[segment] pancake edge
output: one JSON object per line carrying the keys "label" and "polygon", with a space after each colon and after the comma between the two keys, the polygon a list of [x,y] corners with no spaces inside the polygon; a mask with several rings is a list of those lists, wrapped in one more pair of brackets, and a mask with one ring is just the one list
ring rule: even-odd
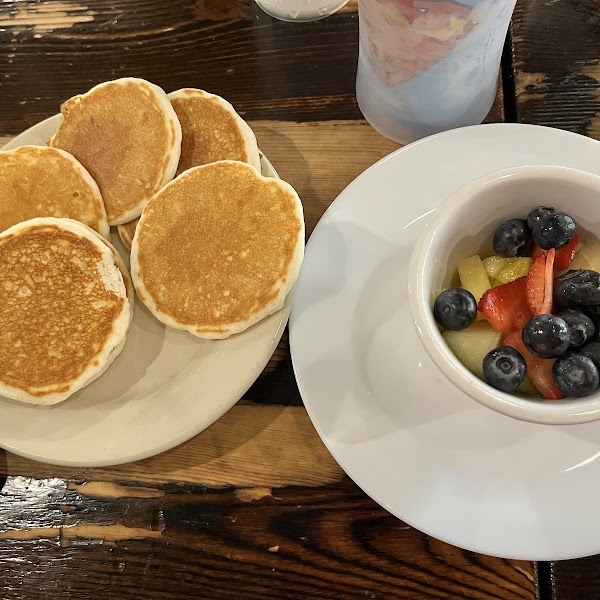
{"label": "pancake edge", "polygon": [[251,175],[265,182],[274,183],[286,191],[290,192],[295,199],[295,215],[301,224],[293,255],[289,262],[285,276],[286,282],[282,283],[277,296],[272,302],[246,320],[230,324],[226,332],[222,333],[199,331],[197,326],[183,324],[158,310],[154,301],[139,275],[138,246],[138,233],[144,220],[143,212],[133,241],[130,255],[131,275],[138,296],[154,316],[161,322],[173,328],[187,331],[197,337],[204,339],[225,339],[235,334],[240,333],[283,308],[287,296],[297,280],[304,255],[305,237],[305,227],[302,203],[297,193],[289,183],[277,178],[266,177],[259,173],[247,163],[236,161],[216,161],[218,162],[191,168],[180,175],[152,198],[147,206],[161,193],[184,178],[201,169],[205,169],[218,164],[225,163],[237,165],[241,168],[249,169]]}
{"label": "pancake edge", "polygon": [[57,226],[89,240],[103,253],[109,251],[121,280],[124,302],[123,309],[113,322],[113,333],[107,341],[98,357],[98,367],[88,366],[82,374],[71,382],[66,384],[70,387],[66,392],[52,393],[45,396],[34,396],[19,388],[7,385],[0,380],[0,397],[28,404],[49,406],[62,402],[103,374],[118,355],[124,346],[131,320],[132,311],[127,293],[126,285],[123,275],[114,259],[111,249],[104,238],[88,226],[72,219],[62,218],[47,217],[32,219],[19,223],[0,233],[0,239],[31,227],[49,225]]}
{"label": "pancake edge", "polygon": [[[101,220],[99,224],[99,232],[90,227],[95,233],[99,233],[102,237],[107,239],[110,234],[110,227],[108,223],[106,211],[101,192],[96,182],[87,170],[73,155],[62,149],[49,146],[40,146],[27,144],[13,149],[4,151],[0,149],[0,155],[3,154],[15,153],[24,149],[35,148],[43,151],[48,150],[53,152],[57,152],[64,158],[70,161],[82,177],[91,190],[93,194],[99,202],[101,213]],[[72,219],[80,223],[89,227],[86,223]],[[37,218],[47,218],[45,217],[34,217]],[[71,218],[69,217],[61,217],[64,218]]]}
{"label": "pancake edge", "polygon": [[[180,122],[164,90],[156,84],[141,78],[125,77],[103,82],[93,87],[85,93],[76,95],[66,100],[65,102],[78,98],[85,98],[101,88],[116,83],[132,83],[148,87],[154,94],[160,105],[167,119],[167,124],[173,126],[166,128],[175,132],[174,138],[171,142],[172,150],[165,155],[168,160],[157,189],[153,195],[159,191],[167,183],[172,180],[176,173],[180,158],[182,134]],[[126,223],[140,216],[145,205],[150,198],[147,198],[128,210],[107,221],[112,226]],[[48,145],[55,148],[53,144],[58,131],[48,140]],[[59,126],[59,130],[64,121],[64,117]]]}
{"label": "pancake edge", "polygon": [[189,95],[193,96],[198,94],[204,97],[217,101],[221,106],[225,110],[232,116],[244,140],[245,149],[248,156],[248,161],[240,161],[252,165],[260,174],[261,170],[261,165],[258,144],[255,134],[249,125],[239,114],[230,102],[219,96],[198,88],[183,88],[170,92],[167,96],[170,101],[176,99],[184,99]]}

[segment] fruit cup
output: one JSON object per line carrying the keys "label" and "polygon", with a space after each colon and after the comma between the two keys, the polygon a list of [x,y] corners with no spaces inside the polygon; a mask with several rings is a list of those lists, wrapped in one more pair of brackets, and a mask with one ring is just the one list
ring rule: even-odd
{"label": "fruit cup", "polygon": [[409,272],[409,304],[415,327],[422,344],[438,369],[463,392],[485,406],[508,416],[527,421],[548,424],[576,424],[600,419],[600,390],[584,398],[569,398],[562,400],[545,400],[499,391],[474,374],[481,360],[481,346],[489,344],[490,340],[482,339],[485,324],[470,326],[471,336],[460,336],[462,363],[450,348],[434,318],[433,307],[435,299],[441,291],[454,285],[457,267],[472,270],[473,285],[477,287],[477,265],[465,261],[465,257],[493,255],[492,242],[494,234],[500,225],[516,217],[525,217],[536,206],[552,206],[573,216],[582,240],[600,239],[600,176],[559,166],[522,166],[488,174],[464,186],[443,202],[430,218],[414,249]]}

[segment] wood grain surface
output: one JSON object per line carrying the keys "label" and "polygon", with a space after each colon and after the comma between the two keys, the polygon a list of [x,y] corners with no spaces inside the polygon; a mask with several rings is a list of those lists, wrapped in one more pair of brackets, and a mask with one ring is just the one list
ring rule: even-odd
{"label": "wood grain surface", "polygon": [[600,597],[600,559],[596,556],[587,558],[551,563],[549,573],[551,584],[550,588],[552,600],[594,600]]}
{"label": "wood grain surface", "polygon": [[[466,552],[430,538],[396,519],[368,498],[342,471],[321,443],[304,410],[293,376],[286,334],[273,359],[240,403],[204,433],[168,453],[129,465],[92,470],[43,465],[0,451],[0,598],[6,600],[36,598],[136,598],[411,599],[563,599],[600,597],[597,559],[544,565],[497,559]],[[170,91],[185,86],[200,87],[228,98],[255,129],[262,149],[282,176],[296,187],[304,203],[308,234],[337,195],[359,173],[398,146],[373,131],[362,119],[354,95],[358,40],[357,0],[329,19],[303,25],[282,23],[267,16],[251,0],[68,0],[6,0],[0,4],[0,144],[36,122],[57,112],[61,102],[101,81],[126,75],[146,77]],[[497,99],[487,121],[516,120],[551,125],[599,137],[600,0],[527,0],[518,3]]]}
{"label": "wood grain surface", "polygon": [[67,486],[62,479],[33,480],[23,477],[8,477],[2,496],[9,501],[0,505],[0,521],[10,524],[0,539],[0,563],[12,565],[3,576],[4,590],[17,591],[13,598],[92,597],[124,600],[138,598],[291,599],[302,598],[330,600],[352,598],[478,600],[535,599],[531,564],[505,561],[474,555],[422,535],[385,512],[347,480],[331,487],[274,489],[266,494],[245,495],[234,489],[217,490],[187,485],[171,485],[148,488],[152,493],[141,497],[139,485],[127,496],[125,486],[116,498]]}
{"label": "wood grain surface", "polygon": [[[173,0],[166,2],[151,0],[96,0],[84,2],[38,2],[31,0],[9,0],[0,3],[0,135],[15,134],[59,110],[60,102],[105,80],[125,76],[144,77],[163,87],[167,92],[183,87],[198,87],[225,96],[246,119],[308,121],[361,119],[354,92],[358,47],[358,19],[355,3],[333,17],[311,23],[291,24],[278,21],[266,15],[251,0]],[[502,105],[501,101],[494,106],[489,120],[502,120]]]}
{"label": "wood grain surface", "polygon": [[230,486],[253,487],[281,487],[286,485],[315,486],[341,481],[343,472],[321,442],[303,407],[263,406],[241,404],[234,407],[220,419],[201,434],[172,450],[152,458],[120,466],[86,469],[48,465],[26,459],[10,453],[0,453],[0,473],[45,479],[55,477],[100,481],[120,481],[152,483],[189,483],[217,487]]}
{"label": "wood grain surface", "polygon": [[513,19],[512,31],[514,76],[516,91],[517,121],[561,128],[600,139],[600,3],[596,0],[528,0],[518,2]]}

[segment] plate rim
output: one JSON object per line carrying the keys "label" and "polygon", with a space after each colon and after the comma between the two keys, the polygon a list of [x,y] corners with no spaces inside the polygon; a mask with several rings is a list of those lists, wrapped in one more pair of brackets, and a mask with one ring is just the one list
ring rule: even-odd
{"label": "plate rim", "polygon": [[[92,461],[80,461],[76,459],[60,459],[25,450],[0,439],[0,448],[27,459],[46,464],[69,467],[87,468],[108,467],[131,463],[157,456],[190,440],[212,425],[239,402],[248,390],[253,385],[264,370],[276,349],[284,333],[288,323],[295,291],[295,285],[286,296],[284,307],[269,317],[280,314],[280,318],[276,329],[267,346],[265,352],[257,357],[256,365],[249,376],[243,378],[242,382],[231,396],[231,400],[223,402],[211,416],[208,423],[187,430],[177,437],[156,447],[137,452],[132,452],[117,459],[100,459]],[[52,126],[60,122],[62,115],[58,112],[34,124],[15,136],[0,148],[0,152],[12,150],[22,145],[32,145],[21,142],[20,138],[27,136],[32,130],[46,126]],[[260,159],[273,174],[260,173],[264,176],[280,179],[279,175],[265,154],[259,149]]]}
{"label": "plate rim", "polygon": [[[533,555],[515,553],[510,556],[474,545],[458,544],[456,540],[436,532],[401,515],[400,511],[381,499],[357,478],[347,458],[343,458],[323,431],[313,409],[313,404],[319,399],[307,400],[308,393],[299,375],[300,361],[296,338],[296,326],[301,310],[298,303],[293,304],[289,320],[289,336],[292,364],[297,385],[305,407],[315,429],[327,449],[346,474],[365,494],[390,513],[408,525],[424,534],[453,546],[484,555],[511,560],[544,561],[570,560],[594,555],[600,552],[600,541],[595,551],[582,553],[567,553],[556,556],[531,557]],[[459,128],[438,133],[421,139],[397,149],[377,161],[354,178],[338,195],[326,210],[315,227],[306,245],[306,256],[311,252],[311,248],[321,228],[335,220],[335,214],[343,204],[345,195],[349,193],[350,188],[369,175],[383,164],[406,151],[424,143],[435,143],[436,138],[452,135],[468,135],[470,131],[486,129],[492,130],[505,129],[552,132],[551,135],[580,138],[583,143],[600,144],[600,140],[561,129],[539,125],[520,123],[489,123]],[[298,290],[302,285],[302,276],[297,283]],[[497,171],[495,167],[488,172]],[[480,177],[487,173],[480,173]],[[442,202],[442,197],[437,205]]]}

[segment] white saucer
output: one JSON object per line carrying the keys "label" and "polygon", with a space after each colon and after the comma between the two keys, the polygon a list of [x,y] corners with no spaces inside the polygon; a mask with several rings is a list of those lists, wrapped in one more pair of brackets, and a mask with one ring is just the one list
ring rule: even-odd
{"label": "white saucer", "polygon": [[486,409],[454,388],[437,370],[419,343],[407,306],[407,270],[412,248],[428,214],[459,187],[486,173],[513,166],[529,164],[564,165],[600,174],[600,143],[569,132],[527,125],[495,124],[452,130],[410,145],[381,160],[346,188],[321,220],[310,238],[291,316],[291,345],[295,372],[304,402],[314,425],[333,456],[361,488],[386,509],[423,532],[466,549],[490,555],[530,560],[553,560],[575,558],[600,552],[600,425],[544,426],[518,421]]}
{"label": "white saucer", "polygon": [[[213,423],[237,402],[259,375],[275,350],[286,325],[291,303],[291,294],[283,309],[242,333],[225,340],[201,340],[186,332],[167,328],[153,317],[137,298],[133,322],[123,351],[103,376],[61,404],[48,407],[36,407],[0,398],[0,447],[29,458],[49,463],[87,467],[119,464],[145,458],[167,450],[191,438]],[[18,136],[2,149],[7,150],[26,144],[44,145],[57,128],[62,116],[56,115],[36,125]],[[267,158],[262,157],[262,171],[265,176],[278,177]],[[128,263],[129,255],[115,233],[111,239]]]}

